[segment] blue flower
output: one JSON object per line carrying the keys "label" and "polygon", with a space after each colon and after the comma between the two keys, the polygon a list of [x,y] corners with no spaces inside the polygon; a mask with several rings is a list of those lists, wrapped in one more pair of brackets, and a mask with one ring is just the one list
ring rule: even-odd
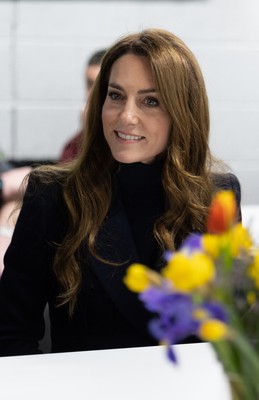
{"label": "blue flower", "polygon": [[168,308],[174,307],[175,306],[171,303],[174,301],[175,297],[175,293],[172,293],[169,288],[167,289],[166,285],[162,287],[151,287],[139,295],[140,300],[144,303],[146,308],[150,311],[160,313],[158,312],[165,313]]}
{"label": "blue flower", "polygon": [[199,321],[195,320],[193,316],[194,305],[190,296],[180,293],[166,294],[151,298],[151,290],[149,290],[148,297],[146,297],[144,301],[146,306],[150,311],[154,311],[159,313],[158,317],[152,319],[149,323],[149,329],[152,335],[161,342],[172,344],[177,343],[188,336],[196,333],[199,325]]}
{"label": "blue flower", "polygon": [[167,294],[157,290],[153,291],[151,289],[141,295],[147,309],[157,312],[158,316],[150,321],[148,327],[151,334],[162,343],[167,344],[167,355],[170,360],[176,363],[176,357],[171,345],[178,343],[188,336],[196,334],[200,325],[200,321],[197,321],[194,317],[194,305],[190,296],[180,293],[175,293]]}
{"label": "blue flower", "polygon": [[189,254],[190,253],[194,253],[193,252],[198,250],[202,250],[202,235],[197,233],[193,234],[190,234],[184,241],[181,246],[180,250],[187,250]]}
{"label": "blue flower", "polygon": [[169,262],[172,257],[174,253],[173,251],[167,250],[166,250],[163,255],[164,258],[166,262]]}
{"label": "blue flower", "polygon": [[210,318],[213,318],[221,321],[225,323],[226,323],[229,321],[229,317],[227,313],[225,308],[219,303],[213,302],[207,302],[202,305],[202,306],[209,315]]}

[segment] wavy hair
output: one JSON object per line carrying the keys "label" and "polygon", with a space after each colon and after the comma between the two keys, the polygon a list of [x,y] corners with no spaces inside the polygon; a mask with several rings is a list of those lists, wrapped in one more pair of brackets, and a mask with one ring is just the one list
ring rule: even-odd
{"label": "wavy hair", "polygon": [[110,206],[112,195],[112,176],[118,165],[114,159],[104,137],[101,117],[103,105],[106,97],[109,78],[113,64],[119,58],[127,53],[148,57],[163,105],[171,118],[171,133],[166,153],[163,174],[163,185],[166,196],[166,211],[154,225],[154,234],[162,249],[175,249],[190,232],[195,231],[204,232],[206,218],[212,194],[212,185],[210,175],[211,156],[208,145],[209,129],[209,118],[208,101],[203,76],[195,57],[186,45],[175,35],[167,31],[159,29],[148,29],[139,33],[130,34],[120,39],[108,49],[102,61],[101,69],[89,98],[87,114],[85,119],[84,136],[80,153],[77,159],[69,165],[51,167],[42,169],[42,173],[60,179],[63,187],[63,193],[69,216],[69,228],[63,242],[57,248],[54,264],[54,271],[63,288],[60,298],[61,305],[68,303],[71,314],[74,308],[81,280],[80,260],[80,250],[82,243],[87,243],[89,250],[95,257],[99,257],[96,248],[96,237]]}

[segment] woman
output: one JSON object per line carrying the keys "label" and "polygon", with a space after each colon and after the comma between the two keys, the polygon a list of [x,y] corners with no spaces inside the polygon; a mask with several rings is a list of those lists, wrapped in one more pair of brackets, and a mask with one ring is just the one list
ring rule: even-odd
{"label": "woman", "polygon": [[238,180],[232,175],[212,175],[211,158],[208,146],[209,120],[208,103],[203,78],[195,57],[181,40],[167,31],[151,29],[143,32],[129,35],[115,43],[104,56],[100,72],[90,96],[82,149],[78,159],[70,165],[36,169],[31,175],[12,241],[5,258],[5,267],[0,286],[0,355],[39,353],[38,342],[44,331],[43,309],[48,302],[50,315],[52,346],[52,352],[139,346],[151,345],[155,343],[147,331],[147,322],[150,316],[143,308],[135,295],[126,289],[123,280],[127,267],[134,262],[142,262],[158,270],[163,264],[163,250],[177,248],[189,233],[195,231],[204,232],[206,218],[212,194],[220,188],[234,189],[240,203],[240,190]]}

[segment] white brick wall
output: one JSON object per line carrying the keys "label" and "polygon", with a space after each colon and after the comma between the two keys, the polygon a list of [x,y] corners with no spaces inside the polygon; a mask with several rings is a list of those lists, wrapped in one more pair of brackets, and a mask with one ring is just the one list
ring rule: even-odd
{"label": "white brick wall", "polygon": [[216,155],[228,162],[240,179],[243,191],[243,202],[253,204],[259,203],[259,54],[259,0],[223,0],[133,1],[55,1],[0,1],[0,145],[8,157],[23,159],[57,158],[64,143],[77,129],[84,94],[82,77],[85,61],[93,51],[105,47],[125,33],[152,26],[162,27],[170,30],[178,35],[186,42],[196,55],[204,73],[210,101],[211,117],[211,146]]}

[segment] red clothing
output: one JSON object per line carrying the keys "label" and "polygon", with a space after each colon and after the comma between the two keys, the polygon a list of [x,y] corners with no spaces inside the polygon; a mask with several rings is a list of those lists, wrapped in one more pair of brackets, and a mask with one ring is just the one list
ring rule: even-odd
{"label": "red clothing", "polygon": [[83,131],[81,131],[78,133],[67,142],[64,147],[61,154],[59,161],[61,163],[70,161],[76,157],[80,149],[81,143],[82,141]]}

